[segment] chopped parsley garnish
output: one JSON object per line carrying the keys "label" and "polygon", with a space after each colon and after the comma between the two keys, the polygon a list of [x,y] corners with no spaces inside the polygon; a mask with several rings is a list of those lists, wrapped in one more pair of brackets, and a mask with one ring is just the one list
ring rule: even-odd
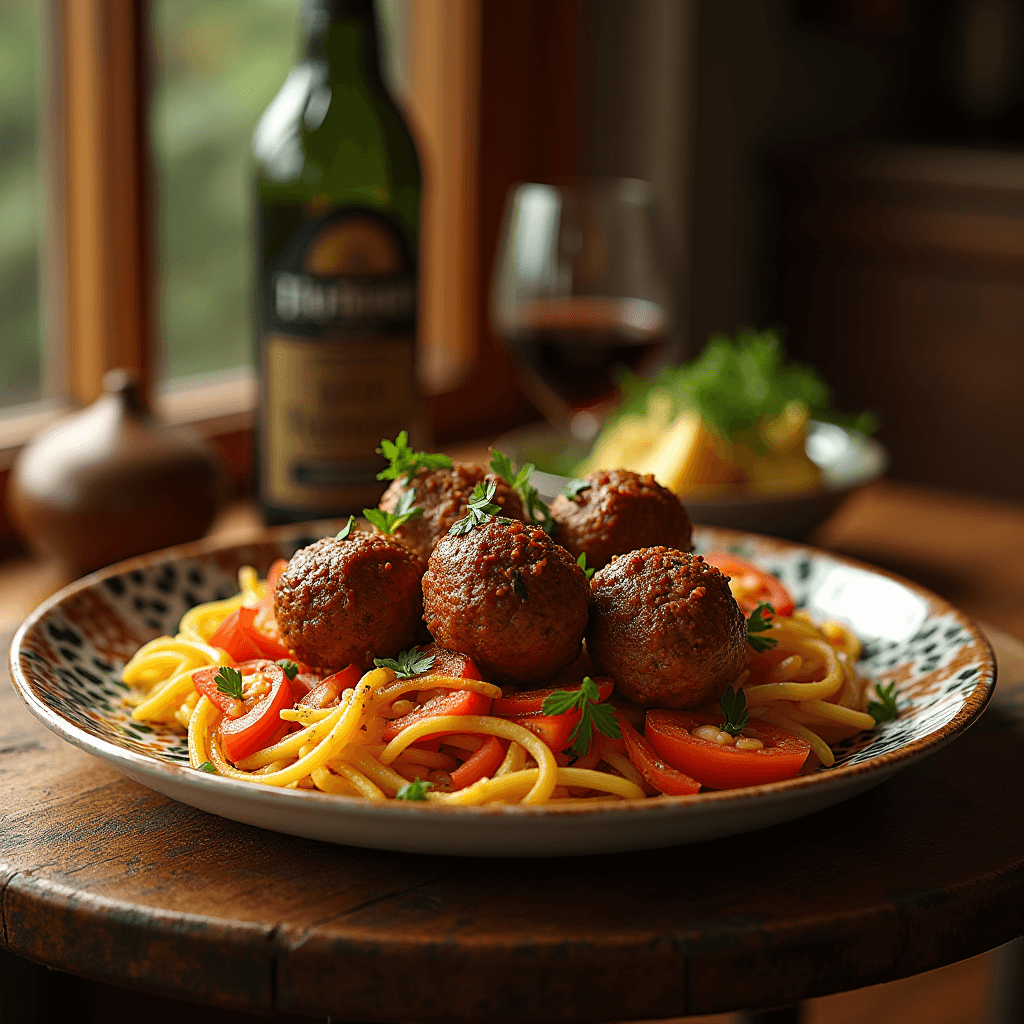
{"label": "chopped parsley garnish", "polygon": [[492,500],[496,492],[496,485],[494,481],[481,481],[475,487],[468,504],[468,511],[467,515],[453,524],[449,531],[450,535],[459,536],[463,535],[501,511],[500,505],[494,504]]}
{"label": "chopped parsley garnish", "polygon": [[756,652],[761,653],[772,649],[778,644],[776,639],[758,635],[772,629],[771,619],[765,616],[765,610],[774,617],[776,609],[768,602],[760,602],[747,619],[747,641]]}
{"label": "chopped parsley garnish", "polygon": [[403,785],[397,792],[396,799],[410,801],[425,801],[427,792],[429,789],[433,788],[433,783],[423,779],[418,778]]}
{"label": "chopped parsley garnish", "polygon": [[378,508],[363,510],[364,517],[382,534],[391,535],[401,526],[412,519],[422,516],[424,510],[420,507],[412,507],[416,496],[414,491],[410,490],[403,494],[396,505],[394,512],[387,512]]}
{"label": "chopped parsley garnish", "polygon": [[425,673],[432,669],[436,660],[436,654],[427,654],[415,648],[400,652],[395,659],[374,659],[375,667],[391,669],[398,678],[407,678]]}
{"label": "chopped parsley garnish", "polygon": [[542,712],[546,715],[561,715],[577,708],[581,713],[580,719],[570,735],[570,749],[576,757],[582,757],[590,750],[593,727],[609,738],[621,738],[621,731],[611,706],[599,704],[599,689],[590,676],[586,676],[578,691],[555,691],[543,699]]}
{"label": "chopped parsley garnish", "polygon": [[293,661],[289,659],[279,659],[276,663],[282,670],[286,677],[290,680],[294,680],[298,672],[298,665]]}
{"label": "chopped parsley garnish", "polygon": [[526,514],[526,522],[532,525],[540,525],[549,535],[553,527],[553,522],[548,507],[540,498],[536,487],[532,485],[531,481],[535,466],[531,463],[525,463],[517,470],[508,456],[497,450],[492,449],[490,464],[491,470],[505,481],[520,497]]}
{"label": "chopped parsley garnish", "polygon": [[884,688],[879,682],[874,685],[875,692],[879,699],[868,703],[867,711],[874,719],[876,725],[898,718],[900,711],[896,698],[895,689],[896,684],[893,680]]}
{"label": "chopped parsley garnish", "polygon": [[512,582],[512,588],[515,593],[520,599],[525,600],[529,597],[528,592],[520,570],[514,569],[511,574]]}
{"label": "chopped parsley garnish", "polygon": [[209,761],[207,761],[202,764],[198,766],[198,770],[209,773],[216,773],[217,769],[213,763]]}
{"label": "chopped parsley garnish", "polygon": [[238,700],[243,699],[242,672],[230,666],[222,666],[214,679],[218,691]]}
{"label": "chopped parsley garnish", "polygon": [[570,500],[575,501],[581,492],[592,487],[590,481],[582,479],[571,479],[562,489],[561,494]]}
{"label": "chopped parsley garnish", "polygon": [[586,552],[581,552],[576,561],[578,566],[582,569],[588,581],[590,580],[596,571],[596,568],[588,568],[586,564]]}
{"label": "chopped parsley garnish", "polygon": [[394,441],[383,439],[377,453],[389,460],[389,466],[377,474],[377,480],[394,479],[404,476],[410,483],[422,467],[431,470],[442,468],[451,468],[452,464],[450,457],[441,453],[416,452],[408,446],[408,433],[402,430]]}
{"label": "chopped parsley garnish", "polygon": [[720,707],[724,716],[724,721],[720,727],[722,731],[727,732],[734,737],[747,727],[749,720],[748,715],[745,709],[746,703],[745,694],[742,689],[736,691],[730,685],[720,699]]}
{"label": "chopped parsley garnish", "polygon": [[347,523],[336,535],[336,539],[345,540],[350,536],[356,521],[355,516],[350,516]]}

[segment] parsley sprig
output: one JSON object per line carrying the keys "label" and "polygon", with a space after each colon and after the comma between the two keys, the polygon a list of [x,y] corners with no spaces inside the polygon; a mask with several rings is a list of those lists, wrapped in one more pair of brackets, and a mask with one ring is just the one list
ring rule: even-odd
{"label": "parsley sprig", "polygon": [[759,635],[773,629],[771,619],[765,615],[765,611],[775,616],[775,608],[769,602],[760,602],[747,619],[747,641],[756,652],[761,653],[773,649],[777,644],[777,640],[773,638]]}
{"label": "parsley sprig", "polygon": [[575,501],[582,491],[592,488],[590,481],[583,479],[571,479],[562,489],[561,494],[570,500]]}
{"label": "parsley sprig", "polygon": [[430,453],[414,451],[409,445],[407,431],[402,430],[394,441],[383,439],[377,453],[389,460],[389,466],[377,474],[377,480],[394,480],[404,476],[410,483],[421,468],[431,469],[452,468],[452,458],[440,453]]}
{"label": "parsley sprig", "polygon": [[745,694],[742,689],[737,691],[730,685],[720,699],[720,707],[724,716],[724,721],[720,728],[734,737],[740,733],[749,723],[748,715],[745,709],[746,705]]}
{"label": "parsley sprig", "polygon": [[874,690],[879,699],[868,703],[867,712],[874,718],[876,726],[884,722],[892,720],[898,717],[900,711],[895,692],[896,682],[892,681],[884,688],[881,683],[875,683]]}
{"label": "parsley sprig", "polygon": [[466,516],[454,523],[448,533],[455,536],[463,535],[501,511],[500,507],[492,501],[496,491],[496,485],[494,481],[480,481],[473,490],[468,505],[468,512]]}
{"label": "parsley sprig", "polygon": [[429,789],[433,788],[433,783],[417,777],[415,780],[408,782],[398,789],[395,799],[410,801],[425,801],[427,792]]}
{"label": "parsley sprig", "polygon": [[436,654],[427,654],[415,648],[399,652],[397,658],[374,659],[374,666],[391,669],[395,674],[397,678],[407,678],[425,673],[432,669],[436,660]]}
{"label": "parsley sprig", "polygon": [[576,561],[578,566],[582,569],[588,582],[596,572],[596,568],[588,568],[586,562],[586,552],[581,552]]}
{"label": "parsley sprig", "polygon": [[216,773],[217,771],[216,767],[211,761],[206,761],[198,766],[198,770],[209,773]]}
{"label": "parsley sprig", "polygon": [[276,663],[282,670],[285,676],[290,680],[294,680],[298,673],[298,665],[293,661],[289,659],[279,659]]}
{"label": "parsley sprig", "polygon": [[531,482],[535,466],[531,463],[525,463],[517,469],[508,456],[493,448],[489,465],[492,471],[503,479],[520,497],[528,523],[532,525],[540,525],[545,532],[550,534],[553,527],[553,521],[548,506],[541,499],[537,489]]}
{"label": "parsley sprig", "polygon": [[345,526],[336,534],[336,539],[343,540],[348,539],[354,527],[356,520],[354,516],[350,515],[349,519]]}
{"label": "parsley sprig", "polygon": [[422,507],[412,507],[416,497],[414,490],[409,490],[402,495],[395,507],[395,512],[388,512],[378,508],[362,510],[364,517],[383,534],[391,535],[400,527],[412,519],[422,516],[423,512]]}
{"label": "parsley sprig", "polygon": [[243,677],[241,671],[229,666],[222,666],[214,679],[218,691],[231,697],[239,700],[243,699]]}
{"label": "parsley sprig", "polygon": [[544,715],[561,715],[577,708],[581,713],[580,719],[570,735],[570,749],[576,757],[582,757],[589,751],[594,728],[606,736],[617,739],[621,737],[621,731],[611,706],[599,704],[599,689],[590,676],[586,676],[578,691],[558,690],[545,697],[541,707]]}

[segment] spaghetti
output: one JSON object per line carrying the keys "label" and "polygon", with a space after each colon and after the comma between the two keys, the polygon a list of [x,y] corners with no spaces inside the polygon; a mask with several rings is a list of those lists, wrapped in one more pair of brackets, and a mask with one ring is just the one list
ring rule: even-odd
{"label": "spaghetti", "polygon": [[[590,800],[645,798],[659,788],[627,742],[595,732],[590,752],[573,760],[551,738],[537,723],[548,715],[504,716],[488,713],[493,700],[509,695],[484,680],[429,674],[400,679],[392,669],[382,667],[360,674],[349,668],[348,684],[327,707],[308,706],[295,699],[307,686],[320,687],[332,682],[308,675],[286,683],[286,705],[275,711],[271,740],[234,760],[225,753],[225,726],[234,721],[239,729],[266,704],[284,679],[274,662],[257,659],[235,666],[228,651],[210,643],[228,616],[240,609],[267,607],[268,587],[249,566],[239,571],[240,592],[233,597],[196,606],[183,616],[176,637],[160,637],[143,646],[124,668],[123,679],[132,689],[133,719],[187,731],[190,766],[230,778],[272,787],[313,789],[330,794],[380,801],[398,797],[417,779],[431,786],[420,797],[443,806],[477,806],[494,803],[547,804]],[[761,634],[770,640],[759,652],[749,647],[746,667],[735,685],[745,696],[751,732],[756,738],[760,721],[802,737],[823,766],[835,763],[829,742],[875,725],[874,718],[865,711],[865,683],[853,669],[861,650],[856,636],[837,621],[815,625],[804,612],[775,616]],[[238,678],[231,696],[210,685],[212,671],[234,670]],[[758,746],[760,741],[748,739],[744,751]]]}

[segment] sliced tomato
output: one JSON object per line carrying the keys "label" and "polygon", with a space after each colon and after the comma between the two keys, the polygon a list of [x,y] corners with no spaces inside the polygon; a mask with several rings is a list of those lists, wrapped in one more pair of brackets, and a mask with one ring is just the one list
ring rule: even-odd
{"label": "sliced tomato", "polygon": [[[517,692],[494,700],[492,707],[492,713],[501,715],[541,714],[544,699],[554,693],[561,691],[574,692],[580,690],[583,681],[560,687]],[[598,703],[605,701],[612,695],[615,681],[608,677],[600,677],[593,680],[598,688]]]}
{"label": "sliced tomato", "polygon": [[218,690],[216,681],[216,677],[220,671],[220,667],[211,667],[197,670],[192,673],[192,680],[194,688],[202,695],[207,697],[220,711],[229,716],[237,716],[242,709],[242,702]]}
{"label": "sliced tomato", "polygon": [[704,556],[705,560],[719,568],[734,581],[740,583],[742,591],[736,600],[745,616],[749,616],[760,602],[767,602],[772,605],[777,615],[792,616],[795,606],[792,597],[779,580],[750,562],[725,552],[713,552]]}
{"label": "sliced tomato", "polygon": [[350,665],[344,669],[329,676],[317,684],[299,700],[299,704],[305,707],[318,708],[324,708],[336,701],[345,690],[356,685],[363,674],[361,667],[354,665]]}
{"label": "sliced tomato", "polygon": [[536,714],[516,716],[508,715],[501,716],[509,721],[529,729],[545,742],[555,754],[561,754],[569,744],[571,733],[580,719],[580,711],[574,710],[555,716]]}
{"label": "sliced tomato", "polygon": [[[448,716],[485,715],[490,710],[491,698],[474,691],[456,690],[438,696],[406,715],[388,722],[382,735],[384,742],[388,742],[393,739],[405,728],[432,717]],[[448,729],[448,733],[456,730]]]}
{"label": "sliced tomato", "polygon": [[649,742],[631,726],[620,712],[617,717],[630,761],[643,777],[647,783],[662,793],[669,795],[692,795],[699,791],[700,783],[689,775],[673,767],[662,762]]}
{"label": "sliced tomato", "polygon": [[419,649],[425,655],[433,655],[435,659],[434,666],[424,676],[439,675],[477,680],[482,680],[481,674],[471,659],[466,655],[443,648],[433,642]]}
{"label": "sliced tomato", "polygon": [[290,658],[290,653],[283,644],[257,629],[254,624],[257,609],[244,607],[232,612],[226,617],[210,639],[210,644],[226,651],[234,661],[239,662],[262,658],[274,660]]}
{"label": "sliced tomato", "polygon": [[810,743],[804,738],[770,724],[756,721],[744,730],[744,735],[759,739],[764,745],[762,749],[745,750],[723,745],[692,735],[692,730],[707,724],[720,725],[722,716],[695,712],[652,710],[647,715],[645,733],[652,746],[668,764],[691,775],[703,785],[713,789],[730,789],[784,780],[797,776],[810,752]]}
{"label": "sliced tomato", "polygon": [[483,744],[458,768],[450,773],[454,790],[462,789],[485,777],[491,777],[504,760],[506,749],[496,736],[487,736]]}
{"label": "sliced tomato", "polygon": [[225,755],[233,762],[237,762],[275,741],[290,726],[280,720],[280,712],[294,705],[294,696],[288,680],[279,666],[273,665],[262,669],[263,675],[271,685],[270,692],[258,699],[253,707],[240,717],[222,720],[219,732]]}

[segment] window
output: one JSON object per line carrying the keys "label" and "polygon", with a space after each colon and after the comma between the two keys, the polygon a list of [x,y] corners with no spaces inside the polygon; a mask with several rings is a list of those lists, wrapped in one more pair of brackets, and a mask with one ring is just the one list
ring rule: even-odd
{"label": "window", "polygon": [[37,123],[39,114],[41,31],[41,5],[39,0],[0,0],[0,409],[40,399],[42,391],[39,273],[40,195]]}

